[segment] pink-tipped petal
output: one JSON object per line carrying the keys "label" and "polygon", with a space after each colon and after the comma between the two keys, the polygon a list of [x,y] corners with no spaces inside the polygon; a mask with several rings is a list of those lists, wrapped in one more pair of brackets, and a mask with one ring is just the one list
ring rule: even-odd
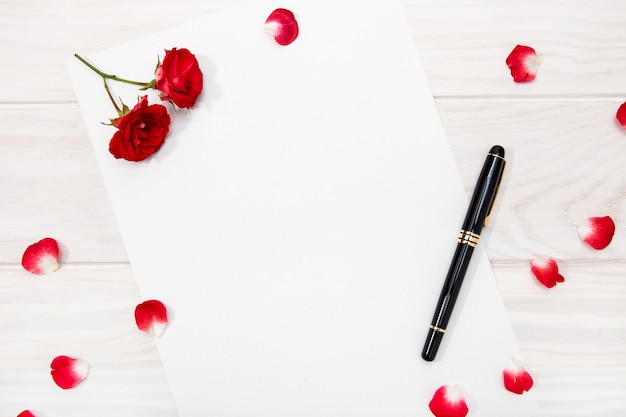
{"label": "pink-tipped petal", "polygon": [[582,241],[597,250],[601,250],[607,247],[612,241],[615,231],[615,224],[610,216],[605,216],[603,217],[589,217],[578,225],[577,226],[577,231]]}
{"label": "pink-tipped petal", "polygon": [[35,416],[32,412],[28,410],[25,410],[16,416],[19,417],[35,417]]}
{"label": "pink-tipped petal", "polygon": [[436,390],[429,404],[429,408],[435,417],[464,417],[468,414],[469,410],[467,406],[465,398],[461,389],[458,385],[443,385]]}
{"label": "pink-tipped petal", "polygon": [[135,320],[138,328],[152,336],[156,337],[160,337],[163,333],[168,323],[167,307],[160,300],[149,300],[135,306]]}
{"label": "pink-tipped petal", "polygon": [[278,8],[270,14],[265,23],[264,27],[274,38],[279,45],[289,45],[296,39],[299,33],[299,27],[294,15],[291,11],[283,8]]}
{"label": "pink-tipped petal", "polygon": [[623,102],[618,109],[616,114],[616,118],[618,122],[622,128],[626,129],[626,102]]}
{"label": "pink-tipped petal", "polygon": [[531,267],[531,271],[539,282],[548,288],[553,288],[558,282],[564,282],[564,277],[559,272],[558,265],[554,259],[549,257],[535,254],[530,263]]}
{"label": "pink-tipped petal", "polygon": [[531,81],[535,79],[538,69],[541,64],[541,60],[537,55],[534,49],[528,46],[521,45],[517,45],[512,51],[506,59],[506,63],[509,68],[514,81],[519,83]]}
{"label": "pink-tipped petal", "polygon": [[22,260],[22,266],[28,271],[34,274],[42,275],[56,271],[59,267],[59,247],[57,241],[49,236],[39,241],[28,246],[23,255]]}
{"label": "pink-tipped petal", "polygon": [[64,389],[69,389],[74,387],[86,378],[90,370],[90,365],[84,360],[61,355],[54,358],[50,365],[51,369],[51,375],[55,383],[60,387]]}
{"label": "pink-tipped petal", "polygon": [[529,373],[523,367],[519,360],[512,358],[511,363],[503,371],[503,380],[505,388],[509,391],[518,394],[522,394],[531,389],[534,383],[533,379]]}

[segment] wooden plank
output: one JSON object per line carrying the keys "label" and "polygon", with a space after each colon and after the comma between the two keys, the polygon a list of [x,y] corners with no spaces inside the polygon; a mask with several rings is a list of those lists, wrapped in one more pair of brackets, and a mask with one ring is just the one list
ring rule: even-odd
{"label": "wooden plank", "polygon": [[558,416],[585,417],[598,414],[619,416],[626,410],[626,398],[623,394],[626,390],[626,319],[626,311],[624,278],[626,271],[626,262],[607,262],[573,263],[562,264],[565,281],[551,289],[547,289],[536,282],[524,264],[495,264],[494,269],[498,283],[528,369],[535,378],[535,392],[538,397],[541,409],[540,416]]}
{"label": "wooden plank", "polygon": [[[4,57],[0,62],[0,102],[66,101],[75,99],[66,66],[76,52],[86,55],[92,52],[102,50],[196,18],[200,16],[242,3],[247,0],[213,0],[209,2],[181,1],[175,4],[164,0],[143,0],[130,2],[117,0],[106,1],[98,0],[86,2],[79,0],[55,1],[37,0],[3,2],[0,6],[0,36]],[[161,51],[155,51],[155,62],[148,65],[147,70],[151,72]],[[182,45],[162,45],[165,49]]]}
{"label": "wooden plank", "polygon": [[[37,415],[74,417],[96,414],[103,417],[136,416],[173,417],[177,415],[154,339],[136,328],[134,320],[134,307],[141,301],[130,268],[126,265],[100,267],[65,266],[55,273],[44,277],[32,275],[17,268],[0,268],[0,331],[3,337],[0,347],[0,385],[2,389],[0,415],[13,416],[28,408]],[[88,377],[72,390],[65,391],[55,385],[50,375],[50,362],[59,354],[86,360],[91,367]]]}
{"label": "wooden plank", "polygon": [[[626,207],[623,203],[626,193],[626,180],[622,155],[626,155],[626,134],[613,120],[619,100],[439,100],[438,105],[468,196],[472,191],[484,155],[492,144],[501,143],[507,150],[508,166],[490,224],[482,233],[491,261],[515,259],[528,261],[536,252],[564,260],[608,260],[623,259],[626,252]],[[67,262],[126,262],[127,258],[78,108],[75,104],[4,105],[0,109],[0,131],[4,140],[0,141],[0,200],[11,203],[2,205],[0,221],[4,244],[0,246],[0,263],[18,263],[27,244],[51,234],[66,245]],[[617,223],[617,234],[612,244],[604,251],[595,251],[582,244],[576,232],[576,225],[587,216],[611,215]]]}
{"label": "wooden plank", "polygon": [[[3,388],[3,399],[0,403],[0,415],[15,415],[24,408],[30,408],[45,415],[62,415],[70,417],[88,414],[97,408],[99,416],[144,415],[171,417],[176,415],[154,341],[136,329],[133,318],[133,307],[140,301],[130,268],[126,265],[65,265],[61,270],[44,277],[30,275],[16,267],[0,268],[0,331],[4,335],[0,348],[0,384]],[[571,263],[563,269],[567,280],[553,289],[545,289],[533,279],[524,263],[497,263],[493,269],[522,351],[524,363],[535,379],[535,389],[541,408],[540,417],[585,417],[595,412],[605,415],[617,415],[626,408],[626,354],[622,348],[626,343],[626,306],[623,302],[626,292],[623,282],[626,262],[606,263]],[[60,353],[87,359],[92,367],[88,378],[74,390],[64,391],[54,385],[49,375],[49,362]]]}
{"label": "wooden plank", "polygon": [[[623,259],[626,252],[626,204],[626,172],[624,165],[626,150],[626,131],[617,125],[614,115],[619,104],[618,100],[547,100],[439,100],[438,107],[468,195],[473,191],[483,156],[493,144],[501,144],[507,151],[507,165],[502,185],[489,225],[483,232],[483,239],[487,241],[490,259],[494,261],[509,259],[528,260],[536,253],[548,255],[564,260],[608,260]],[[582,243],[577,234],[576,226],[587,217],[610,215],[618,225],[615,238],[609,247],[601,251],[594,250]]]}
{"label": "wooden plank", "polygon": [[[572,0],[564,7],[560,0],[537,0],[523,3],[510,0],[496,2],[447,0],[443,1],[403,0],[408,20],[434,94],[438,96],[485,95],[515,96],[578,95],[584,94],[626,97],[626,85],[623,80],[626,69],[626,51],[622,44],[626,33],[622,17],[626,15],[626,3],[620,0]],[[129,2],[120,0],[82,2],[78,0],[51,2],[44,0],[30,0],[26,2],[4,2],[0,8],[0,37],[3,41],[3,58],[0,62],[0,102],[29,101],[73,100],[74,96],[65,65],[76,51],[85,54],[107,48],[245,1],[241,0],[216,0],[209,2],[178,2],[175,7],[164,0],[145,0]],[[543,56],[543,62],[537,80],[531,84],[520,85],[513,82],[503,61],[517,43],[532,45]],[[165,48],[181,45],[164,45]]]}
{"label": "wooden plank", "polygon": [[[626,13],[626,3],[620,0],[578,0],[568,2],[566,6],[559,0],[521,2],[515,1],[448,0],[444,1],[411,1],[405,3],[415,40],[435,96],[533,96],[538,97],[552,95],[613,95],[622,97],[626,96],[626,84],[622,81],[626,70],[626,50],[622,47],[626,29],[622,20]],[[516,44],[530,45],[543,58],[536,80],[531,83],[519,84],[513,82],[505,62],[507,56]]]}
{"label": "wooden plank", "polygon": [[[529,370],[534,374],[541,407],[540,417],[621,415],[626,408],[626,385],[625,258],[626,179],[622,162],[626,144],[625,132],[614,124],[616,107],[626,99],[626,52],[624,48],[626,4],[620,0],[546,0],[529,2],[469,0],[403,0],[412,32],[431,85],[467,192],[471,193],[486,148],[497,142],[507,147],[508,168],[492,221],[482,237]],[[139,298],[125,253],[64,65],[75,51],[88,54],[247,0],[181,1],[175,7],[163,0],[124,2],[120,0],[8,1],[0,5],[0,38],[3,58],[0,62],[0,244],[0,359],[1,415],[16,415],[26,407],[43,415],[83,416],[97,410],[100,417],[125,415],[176,416],[154,341],[137,331],[129,316]],[[63,267],[54,274],[37,278],[23,271],[18,263],[27,244],[49,234],[59,239],[63,247]],[[49,378],[49,362],[55,354],[77,355],[90,361],[93,370],[87,380],[73,391],[61,391]],[[574,226],[586,216],[611,214],[619,226],[614,242],[605,251],[593,251],[580,243]],[[529,84],[514,84],[503,60],[518,42],[534,46],[544,59],[537,80]],[[557,257],[566,282],[549,291],[535,282],[527,265],[534,252]]]}
{"label": "wooden plank", "polygon": [[55,238],[61,243],[64,262],[118,262],[128,260],[114,217],[77,104],[41,105],[13,105],[0,107],[0,202],[0,229],[2,233],[2,244],[0,248],[0,263],[19,263],[23,252],[28,245],[48,235]]}

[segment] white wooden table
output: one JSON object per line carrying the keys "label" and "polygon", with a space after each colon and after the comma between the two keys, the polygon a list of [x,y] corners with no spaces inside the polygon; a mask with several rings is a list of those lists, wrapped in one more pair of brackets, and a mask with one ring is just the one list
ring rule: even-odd
{"label": "white wooden table", "polygon": [[[626,98],[626,2],[619,0],[531,0],[524,2],[509,0],[404,0],[407,16],[468,194],[472,191],[483,152],[496,142],[507,149],[508,168],[491,224],[482,235],[523,354],[526,367],[533,374],[542,417],[623,416],[626,410],[626,132],[616,125],[615,111]],[[238,3],[244,0],[136,0],[132,2],[116,0],[4,0],[0,6],[0,413],[11,417],[28,408],[42,416],[176,416],[176,412],[160,362],[155,342],[139,333],[128,316],[140,300],[124,248],[91,148],[65,65],[75,52],[88,54]],[[21,269],[20,260],[26,245],[50,235],[62,243],[63,267],[52,275],[34,276]],[[90,382],[64,392],[50,382],[49,363],[58,353],[87,357],[93,367]],[[594,251],[581,243],[575,227],[584,217],[610,215],[618,225],[613,243],[604,251]],[[531,45],[544,59],[535,82],[514,84],[503,61],[516,44]],[[550,290],[535,282],[528,265],[535,252],[556,258],[567,281]]]}

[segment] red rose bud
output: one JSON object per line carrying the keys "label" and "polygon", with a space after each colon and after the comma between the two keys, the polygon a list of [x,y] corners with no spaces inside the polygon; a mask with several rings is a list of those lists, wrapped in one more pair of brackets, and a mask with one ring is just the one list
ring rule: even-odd
{"label": "red rose bud", "polygon": [[165,101],[170,101],[180,108],[191,108],[195,103],[203,88],[203,76],[196,58],[190,51],[184,48],[179,49],[175,48],[167,50],[162,62],[158,67],[156,71],[156,89],[161,92],[161,99]]}
{"label": "red rose bud", "polygon": [[113,125],[119,129],[113,136],[109,145],[109,151],[116,158],[122,158],[131,161],[140,161],[145,159],[158,150],[164,142],[165,138],[169,131],[170,117],[165,107],[160,104],[149,105],[147,96],[143,96],[134,108],[119,118],[111,120]]}

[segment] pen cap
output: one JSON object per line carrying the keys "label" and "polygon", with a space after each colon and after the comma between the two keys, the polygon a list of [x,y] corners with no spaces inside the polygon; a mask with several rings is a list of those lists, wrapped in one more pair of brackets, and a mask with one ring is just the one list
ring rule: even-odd
{"label": "pen cap", "polygon": [[503,147],[496,145],[490,149],[477,181],[475,189],[471,199],[466,217],[463,223],[463,229],[474,233],[479,234],[482,229],[494,203],[506,162],[504,158],[505,152]]}
{"label": "pen cap", "polygon": [[499,145],[495,145],[490,149],[489,154],[493,155],[498,156],[503,159],[504,159],[505,155],[505,151],[503,147]]}

